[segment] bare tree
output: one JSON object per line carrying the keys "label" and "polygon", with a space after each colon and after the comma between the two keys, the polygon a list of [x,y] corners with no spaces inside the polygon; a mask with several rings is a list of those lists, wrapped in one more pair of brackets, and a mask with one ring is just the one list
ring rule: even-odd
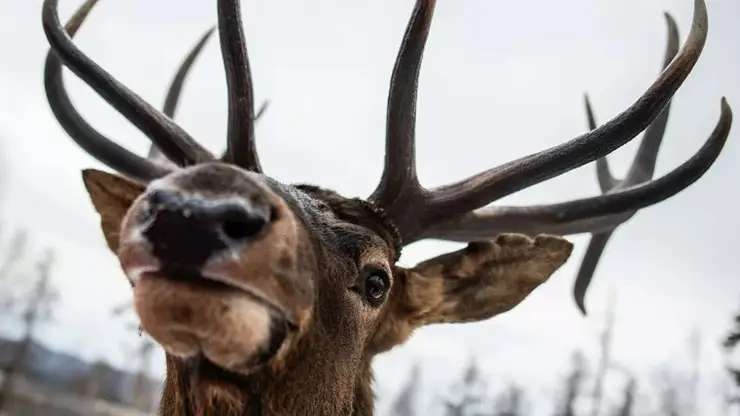
{"label": "bare tree", "polygon": [[591,416],[597,416],[600,414],[603,394],[604,383],[611,364],[611,350],[615,321],[616,295],[612,293],[609,301],[605,325],[601,334],[599,342],[600,346],[600,352],[597,370],[595,377],[592,395],[592,401]]}
{"label": "bare tree", "polygon": [[420,382],[420,366],[417,362],[412,368],[409,378],[394,402],[391,408],[391,414],[395,416],[414,416],[416,413],[415,407],[418,394],[418,390]]}
{"label": "bare tree", "polygon": [[621,402],[612,414],[615,416],[633,416],[634,412],[636,391],[637,391],[637,384],[636,380],[632,377],[630,377],[624,388]]}
{"label": "bare tree", "polygon": [[4,377],[0,386],[0,413],[7,404],[12,395],[14,386],[17,376],[21,374],[29,356],[35,331],[40,324],[51,319],[52,308],[57,299],[58,295],[50,280],[54,257],[49,249],[36,265],[36,273],[32,290],[25,294],[18,294],[18,304],[22,305],[23,335],[10,362],[4,370]]}
{"label": "bare tree", "polygon": [[701,354],[702,336],[699,329],[695,328],[688,337],[687,341],[687,345],[690,367],[690,372],[687,389],[685,408],[687,414],[694,415],[698,413],[699,407],[699,388],[701,380],[700,370],[701,362]]}
{"label": "bare tree", "polygon": [[446,416],[483,416],[481,410],[485,404],[487,385],[481,374],[481,370],[477,361],[473,356],[470,361],[463,374],[461,380],[451,386],[451,396],[443,401]]}
{"label": "bare tree", "polygon": [[683,407],[681,402],[682,398],[681,384],[676,374],[671,371],[667,368],[663,368],[657,371],[657,395],[658,403],[657,414],[664,416],[684,416]]}
{"label": "bare tree", "polygon": [[18,230],[13,235],[8,242],[3,252],[2,260],[0,260],[0,284],[3,284],[3,307],[0,311],[12,308],[11,304],[15,297],[11,292],[17,291],[21,290],[22,281],[16,281],[8,283],[9,280],[18,276],[18,268],[26,257],[27,243],[27,232],[24,230]]}
{"label": "bare tree", "polygon": [[496,400],[492,416],[521,416],[524,414],[525,398],[525,392],[521,387],[515,384],[511,384],[503,392],[499,394]]}
{"label": "bare tree", "polygon": [[580,396],[583,389],[583,384],[586,374],[586,364],[584,356],[579,352],[575,352],[572,358],[572,369],[565,381],[565,389],[563,393],[562,401],[558,409],[555,414],[558,416],[577,416],[577,401]]}
{"label": "bare tree", "polygon": [[732,387],[725,400],[728,407],[740,403],[740,369],[732,364],[730,357],[732,353],[740,342],[740,312],[733,317],[733,323],[732,327],[726,336],[722,344],[725,351],[725,355],[726,365],[729,377],[732,382]]}

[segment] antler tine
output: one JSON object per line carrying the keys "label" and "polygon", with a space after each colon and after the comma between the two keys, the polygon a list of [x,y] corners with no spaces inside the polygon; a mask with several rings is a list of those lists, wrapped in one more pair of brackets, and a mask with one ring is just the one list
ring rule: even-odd
{"label": "antler tine", "polygon": [[471,212],[455,220],[442,224],[436,224],[408,243],[424,238],[435,238],[444,240],[465,242],[486,240],[502,232],[520,232],[528,234],[546,233],[567,235],[588,232],[601,232],[610,230],[622,223],[637,210],[656,204],[671,197],[694,183],[709,169],[721,152],[730,131],[732,123],[732,111],[726,99],[722,97],[720,118],[712,133],[701,149],[688,160],[667,174],[657,179],[602,195],[555,204],[520,207],[486,207]]}
{"label": "antler tine", "polygon": [[[97,65],[79,49],[75,45],[60,23],[57,8],[59,0],[44,0],[42,14],[42,23],[45,33],[53,51],[64,64],[145,134],[172,160],[180,166],[184,166],[204,161],[213,160],[213,156],[205,149],[199,145],[182,129],[170,119],[155,109]],[[92,7],[98,0],[88,0],[83,6]]]}
{"label": "antler tine", "polygon": [[[260,106],[257,111],[254,117],[255,124],[264,114],[269,107],[270,100],[265,100]],[[230,161],[229,151],[228,146],[223,153],[220,159],[221,161],[228,162]]]}
{"label": "antler tine", "polygon": [[241,17],[239,0],[218,0],[218,21],[220,42],[226,76],[229,99],[228,128],[228,142],[226,154],[230,162],[249,170],[260,173],[262,172],[255,144],[253,88],[244,32]]}
{"label": "antler tine", "polygon": [[[74,107],[65,89],[62,73],[62,62],[53,51],[49,50],[46,58],[44,72],[44,86],[49,105],[55,117],[63,128],[69,135],[82,149],[102,163],[123,174],[139,181],[146,182],[170,173],[170,169],[143,158],[118,145],[97,131],[84,120]],[[74,37],[77,31],[87,16],[97,0],[91,0],[84,3],[69,20],[64,28],[70,37]]]}
{"label": "antler tine", "polygon": [[[178,105],[184,83],[193,64],[212,34],[215,29],[213,26],[207,30],[200,38],[193,48],[189,52],[181,64],[172,81],[168,90],[162,112],[167,116],[173,119]],[[152,143],[148,155],[148,159],[158,159],[162,158],[163,154],[156,145]]]}
{"label": "antler tine", "polygon": [[395,207],[404,205],[400,199],[417,197],[423,191],[419,185],[416,174],[415,151],[415,129],[416,99],[419,73],[424,50],[428,36],[436,0],[417,0],[408,23],[394,66],[390,84],[387,108],[385,155],[384,170],[379,183],[369,199],[391,211]]}
{"label": "antler tine", "polygon": [[[376,190],[373,199],[394,219],[405,241],[413,241],[428,228],[442,221],[464,214],[517,191],[564,173],[609,154],[635,137],[657,117],[684,81],[698,60],[706,40],[708,25],[706,7],[703,0],[695,0],[692,26],[686,44],[658,78],[635,103],[602,126],[565,143],[502,165],[453,184],[440,187],[428,191],[416,185],[406,198],[396,187],[395,197],[386,189]],[[398,114],[413,114],[413,100],[406,100],[409,110]],[[416,10],[427,2],[420,0],[408,28],[413,27]],[[416,30],[420,33],[428,33],[428,18],[426,26]],[[420,214],[413,217],[404,214],[414,210]],[[407,140],[413,143],[413,135],[406,134]],[[413,117],[408,117],[409,125],[413,125]],[[386,161],[398,156],[386,155]],[[394,150],[387,142],[387,152]],[[408,91],[415,92],[414,88],[407,86]],[[413,149],[413,144],[401,150]],[[414,33],[409,29],[407,37]],[[407,128],[406,132],[414,132]]]}
{"label": "antler tine", "polygon": [[[613,187],[619,181],[612,176],[606,155],[596,160],[597,177],[601,191],[605,192]],[[587,115],[589,130],[595,130],[597,126],[590,100],[586,93],[584,96],[584,102]],[[670,103],[666,107],[667,109],[670,105]]]}
{"label": "antler tine", "polygon": [[[610,172],[606,155],[596,161],[597,176],[602,193],[617,192],[622,189],[653,179],[658,152],[666,129],[670,111],[671,103],[669,102],[660,114],[646,130],[633,162],[625,178],[618,181]],[[574,283],[573,294],[576,305],[583,315],[587,314],[585,306],[585,296],[601,256],[609,239],[618,225],[611,230],[599,233],[593,233]],[[664,13],[668,29],[667,40],[662,69],[668,66],[678,52],[679,44],[679,35],[677,26],[674,19],[668,13]],[[596,129],[596,123],[594,113],[586,94],[585,103],[589,129]],[[633,210],[630,215],[624,218],[624,223],[638,211]]]}
{"label": "antler tine", "polygon": [[599,262],[609,240],[613,234],[614,229],[598,233],[592,233],[592,235],[574,283],[573,290],[574,300],[577,307],[585,317],[587,314],[585,304],[585,294],[589,286]]}
{"label": "antler tine", "polygon": [[268,108],[269,106],[270,101],[266,99],[261,105],[257,111],[254,117],[255,121],[259,120],[264,114]]}
{"label": "antler tine", "polygon": [[198,41],[188,53],[179,68],[168,90],[163,107],[163,113],[171,118],[174,117],[180,98],[182,88],[192,66],[212,34],[216,27],[211,27],[200,37]]}

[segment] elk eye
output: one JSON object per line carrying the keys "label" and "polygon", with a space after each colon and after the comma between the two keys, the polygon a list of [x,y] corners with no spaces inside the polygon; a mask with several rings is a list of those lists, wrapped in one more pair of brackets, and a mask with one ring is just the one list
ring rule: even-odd
{"label": "elk eye", "polygon": [[387,274],[383,271],[376,270],[366,276],[364,293],[368,302],[373,306],[378,306],[384,299],[387,293],[389,285],[389,280]]}

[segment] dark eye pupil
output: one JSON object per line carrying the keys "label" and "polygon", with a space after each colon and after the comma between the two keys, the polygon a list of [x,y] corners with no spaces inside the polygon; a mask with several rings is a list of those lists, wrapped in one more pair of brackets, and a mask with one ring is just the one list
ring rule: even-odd
{"label": "dark eye pupil", "polygon": [[367,293],[371,298],[376,300],[381,298],[384,296],[386,289],[386,284],[384,278],[376,274],[369,277],[367,281]]}

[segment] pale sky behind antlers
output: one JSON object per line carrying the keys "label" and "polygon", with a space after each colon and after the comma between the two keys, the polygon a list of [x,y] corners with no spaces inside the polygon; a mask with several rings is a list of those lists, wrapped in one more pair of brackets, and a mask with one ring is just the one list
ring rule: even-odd
{"label": "pale sky behind antlers", "polygon": [[[618,363],[642,373],[667,362],[685,361],[686,339],[693,327],[700,328],[704,341],[702,360],[709,388],[717,388],[721,366],[718,344],[740,302],[739,211],[733,164],[740,160],[740,132],[736,125],[719,160],[699,182],[662,204],[644,210],[615,233],[600,264],[586,301],[592,317],[583,319],[572,302],[572,284],[588,241],[587,235],[568,237],[577,245],[569,262],[514,311],[483,323],[423,328],[405,345],[377,359],[377,387],[382,407],[405,380],[412,362],[421,360],[428,387],[440,389],[461,372],[471,353],[479,358],[494,387],[513,379],[530,385],[548,401],[555,395],[554,382],[568,367],[572,347],[593,351],[611,289],[618,294],[615,352]],[[587,131],[582,93],[589,92],[599,121],[603,123],[631,104],[658,75],[666,40],[665,10],[675,16],[683,42],[690,28],[693,0],[521,0],[517,1],[439,0],[421,72],[417,124],[418,172],[424,185],[437,186],[565,141]],[[257,102],[269,99],[272,104],[257,128],[259,153],[266,172],[280,181],[317,183],[348,196],[368,196],[381,175],[387,90],[391,69],[414,1],[382,0],[367,2],[289,0],[280,2],[242,1]],[[103,166],[80,150],[52,117],[43,92],[42,71],[47,42],[41,27],[41,0],[5,1],[0,7],[2,61],[0,69],[0,139],[4,155],[3,214],[7,228],[29,228],[35,246],[51,246],[59,253],[54,279],[63,296],[54,325],[43,331],[42,338],[55,347],[91,359],[103,357],[122,367],[131,362],[132,332],[109,317],[110,308],[130,299],[130,288],[102,237],[95,212],[82,185],[80,169]],[[104,68],[155,106],[161,107],[169,81],[190,47],[216,20],[215,2],[102,0],[78,34],[76,43]],[[740,115],[740,3],[729,0],[708,0],[709,36],[701,59],[676,96],[655,173],[662,176],[698,151],[716,124],[723,95]],[[221,152],[225,145],[227,104],[223,68],[215,36],[198,59],[187,83],[175,120],[212,150]],[[149,141],[67,70],[66,80],[74,102],[93,126],[139,154],[145,154]],[[556,202],[599,193],[593,163],[500,201],[506,205]],[[401,263],[408,265],[460,246],[452,243],[422,242],[407,248]],[[614,173],[621,176],[633,158],[638,138],[609,156]],[[60,16],[65,22],[81,0],[60,0]]]}

